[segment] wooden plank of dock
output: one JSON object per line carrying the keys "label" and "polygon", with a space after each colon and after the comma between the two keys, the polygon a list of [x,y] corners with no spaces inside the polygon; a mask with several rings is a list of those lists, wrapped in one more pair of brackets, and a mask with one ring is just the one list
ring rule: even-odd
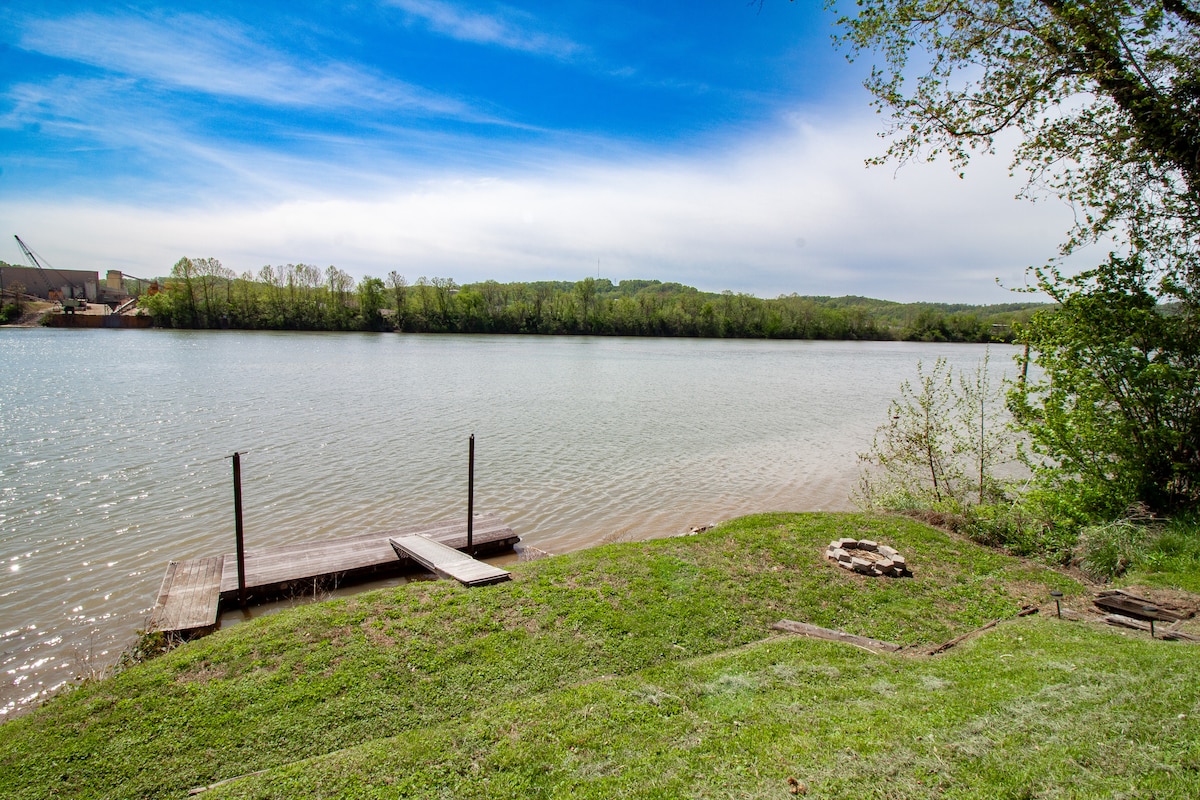
{"label": "wooden plank of dock", "polygon": [[481,586],[509,580],[511,576],[509,572],[498,567],[477,560],[470,555],[433,540],[422,534],[412,534],[389,539],[398,556],[408,556],[439,576],[456,580],[465,586]]}
{"label": "wooden plank of dock", "polygon": [[[319,542],[312,542],[248,551],[245,555],[246,588],[249,593],[260,595],[285,595],[290,587],[302,594],[305,584],[326,581],[336,582],[340,585],[368,576],[401,572],[412,567],[412,562],[399,556],[390,543],[389,539],[418,533],[454,549],[466,548],[466,519],[455,519],[427,525],[422,525]],[[476,515],[473,524],[473,542],[479,550],[494,552],[509,549],[520,539],[496,514]],[[236,600],[238,580],[236,554],[226,554],[220,594],[225,601]]]}
{"label": "wooden plank of dock", "polygon": [[158,598],[148,624],[148,630],[175,633],[186,636],[207,633],[216,627],[224,558],[218,556],[196,559],[170,562],[163,580]]}
{"label": "wooden plank of dock", "polygon": [[[312,542],[247,551],[245,555],[246,591],[251,601],[307,595],[315,586],[323,590],[371,578],[398,574],[422,564],[398,552],[389,540],[419,534],[446,547],[456,549],[466,548],[467,530],[466,520],[452,520],[319,542]],[[186,636],[201,635],[215,629],[221,605],[238,601],[238,571],[236,554],[170,562],[147,628]],[[498,552],[511,549],[520,539],[496,514],[476,515],[473,521],[473,543],[477,552]]]}

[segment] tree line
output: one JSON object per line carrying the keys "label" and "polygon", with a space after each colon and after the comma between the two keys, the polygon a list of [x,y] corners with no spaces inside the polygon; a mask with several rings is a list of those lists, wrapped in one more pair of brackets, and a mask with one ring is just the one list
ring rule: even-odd
{"label": "tree line", "polygon": [[357,280],[339,268],[296,264],[270,266],[239,276],[213,258],[183,258],[174,265],[160,292],[139,302],[163,327],[447,333],[547,334],[797,339],[906,340],[964,342],[1012,341],[1014,327],[1044,304],[1022,303],[981,306],[923,303],[905,304],[862,297],[821,297],[790,295],[767,299],[729,291],[713,293],[672,282],[594,278],[572,281],[457,283],[454,279],[422,276],[411,282],[394,270],[384,279],[367,277]]}

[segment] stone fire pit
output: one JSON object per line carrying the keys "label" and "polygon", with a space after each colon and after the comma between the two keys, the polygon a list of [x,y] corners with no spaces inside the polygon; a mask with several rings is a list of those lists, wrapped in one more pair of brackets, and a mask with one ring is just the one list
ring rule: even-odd
{"label": "stone fire pit", "polygon": [[859,540],[848,538],[843,538],[830,543],[826,551],[826,556],[843,568],[866,575],[898,577],[911,576],[904,556],[891,547],[869,540]]}

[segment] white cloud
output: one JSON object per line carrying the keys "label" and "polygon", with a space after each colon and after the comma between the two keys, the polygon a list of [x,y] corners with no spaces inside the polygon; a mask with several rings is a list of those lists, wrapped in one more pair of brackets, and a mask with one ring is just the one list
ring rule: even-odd
{"label": "white cloud", "polygon": [[454,5],[438,0],[389,0],[388,4],[400,9],[409,15],[424,21],[432,31],[457,40],[499,47],[562,59],[569,59],[581,53],[585,48],[568,38],[539,30],[537,21],[526,13],[504,6],[492,15],[465,11]]}
{"label": "white cloud", "polygon": [[449,276],[459,281],[577,279],[599,271],[603,277],[673,280],[711,290],[731,289],[759,294],[857,294],[899,300],[1002,302],[1014,299],[993,285],[997,277],[1010,286],[1022,286],[1024,268],[1049,258],[1070,221],[1069,210],[1050,203],[1035,205],[1010,199],[1019,187],[999,160],[980,161],[959,181],[944,164],[866,169],[862,160],[880,147],[872,134],[875,118],[796,126],[773,137],[745,141],[716,157],[648,157],[608,164],[562,159],[556,169],[503,175],[466,175],[394,183],[371,193],[322,191],[316,183],[290,198],[161,209],[94,204],[44,205],[29,202],[0,204],[0,213],[59,267],[119,267],[142,277],[165,273],[180,256],[215,256],[238,272],[286,262],[334,264],[357,275]]}
{"label": "white cloud", "polygon": [[88,13],[62,18],[25,20],[19,44],[22,49],[97,67],[113,74],[164,87],[279,106],[331,109],[395,107],[432,115],[469,119],[481,117],[464,103],[382,75],[363,66],[317,58],[305,61],[272,47],[266,34],[237,22],[193,14],[137,16],[131,14],[112,16]]}

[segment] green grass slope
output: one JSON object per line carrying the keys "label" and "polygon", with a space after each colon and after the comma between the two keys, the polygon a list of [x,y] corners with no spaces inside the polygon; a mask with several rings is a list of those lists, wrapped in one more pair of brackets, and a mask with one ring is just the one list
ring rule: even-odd
{"label": "green grass slope", "polygon": [[[810,796],[823,797],[1200,796],[1200,692],[1195,648],[1038,616],[1008,622],[940,656],[871,653],[854,647],[773,634],[769,624],[787,617],[915,646],[936,644],[1045,599],[1052,587],[1078,599],[1084,588],[1070,580],[905,519],[847,515],[766,515],[737,520],[695,537],[612,545],[516,566],[511,583],[471,591],[446,582],[420,583],[298,609],[238,626],[57,698],[38,711],[0,726],[0,797],[181,797],[190,789],[235,778],[204,797],[784,797],[804,783]],[[915,572],[912,579],[867,579],[836,568],[822,557],[826,543],[841,536],[878,539],[902,550]]]}

